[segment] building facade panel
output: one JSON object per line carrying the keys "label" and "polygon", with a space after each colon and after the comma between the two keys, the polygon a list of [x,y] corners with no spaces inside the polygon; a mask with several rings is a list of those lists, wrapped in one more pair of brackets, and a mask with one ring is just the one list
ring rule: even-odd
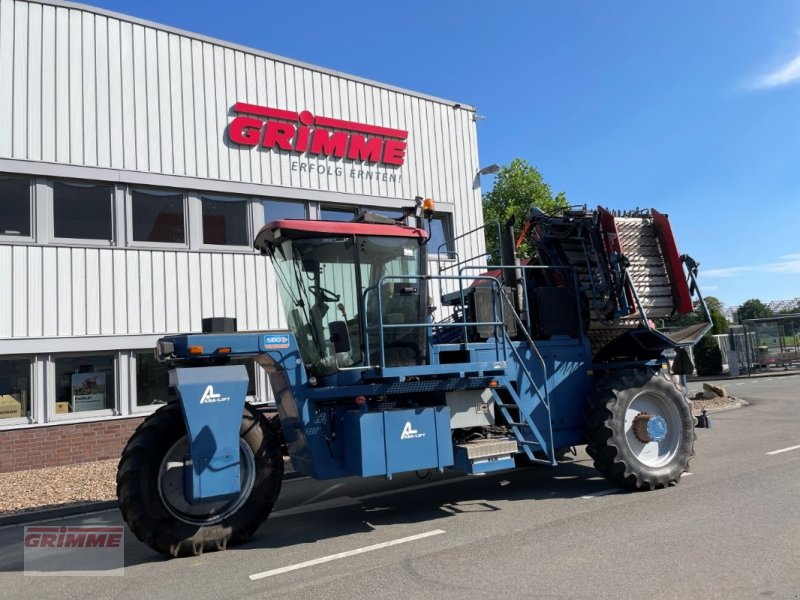
{"label": "building facade panel", "polygon": [[[394,198],[431,196],[458,206],[475,201],[475,194],[458,175],[475,171],[471,156],[462,153],[458,137],[474,127],[469,110],[324,73],[166,31],[73,8],[37,4],[18,0],[1,0],[0,75],[6,83],[0,95],[0,112],[5,126],[0,127],[0,157],[208,178]],[[346,165],[306,158],[285,151],[275,152],[232,146],[224,134],[230,112],[236,101],[268,106],[407,129],[409,147],[404,166],[395,170],[379,167],[365,171]],[[299,162],[310,164],[314,169],[299,171]],[[56,143],[42,143],[52,137]]]}

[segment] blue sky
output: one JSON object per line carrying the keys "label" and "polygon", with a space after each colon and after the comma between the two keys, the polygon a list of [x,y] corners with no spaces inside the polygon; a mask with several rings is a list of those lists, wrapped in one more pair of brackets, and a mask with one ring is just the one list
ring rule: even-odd
{"label": "blue sky", "polygon": [[562,1],[495,2],[449,1],[276,3],[253,0],[223,3],[206,0],[139,1],[91,0],[92,4],[361,76],[473,105],[487,119],[478,123],[480,164],[506,164],[519,155],[537,167],[556,192],[564,190],[572,203],[615,208],[654,207],[670,214],[681,251],[693,255],[701,264],[702,289],[731,306],[754,296],[766,301],[800,296],[800,4],[797,0],[676,2]]}

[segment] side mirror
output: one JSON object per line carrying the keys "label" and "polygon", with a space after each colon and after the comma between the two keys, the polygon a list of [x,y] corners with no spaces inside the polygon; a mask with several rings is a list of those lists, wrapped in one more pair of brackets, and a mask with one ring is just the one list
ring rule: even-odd
{"label": "side mirror", "polygon": [[335,353],[345,352],[349,352],[351,349],[348,327],[346,321],[333,321],[329,323],[330,340],[333,344]]}

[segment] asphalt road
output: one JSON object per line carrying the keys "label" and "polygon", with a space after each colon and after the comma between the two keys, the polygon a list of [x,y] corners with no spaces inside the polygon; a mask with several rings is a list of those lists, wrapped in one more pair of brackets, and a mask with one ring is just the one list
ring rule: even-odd
{"label": "asphalt road", "polygon": [[[800,598],[800,448],[773,454],[768,453],[800,445],[800,376],[726,382],[733,394],[752,402],[744,408],[713,414],[712,429],[698,431],[695,460],[679,486],[651,493],[622,493],[597,476],[582,448],[575,459],[554,469],[537,467],[478,478],[433,476],[424,482],[413,476],[384,480],[349,480],[324,483],[303,479],[286,482],[275,512],[249,545],[193,558],[166,560],[143,546],[129,533],[125,541],[126,566],[122,577],[25,577],[21,527],[0,528],[0,598],[295,598],[351,599],[356,598],[540,598],[612,599],[703,598]],[[120,524],[119,513],[111,511],[79,519],[68,519],[53,524]],[[296,569],[308,560],[318,563]]]}

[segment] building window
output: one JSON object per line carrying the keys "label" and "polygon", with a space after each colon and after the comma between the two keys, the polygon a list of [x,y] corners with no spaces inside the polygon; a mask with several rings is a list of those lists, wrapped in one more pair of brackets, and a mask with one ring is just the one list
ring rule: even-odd
{"label": "building window", "polygon": [[183,193],[165,192],[153,190],[131,190],[131,201],[132,240],[138,242],[146,242],[184,244],[186,240],[185,229],[185,206]]}
{"label": "building window", "polygon": [[31,359],[5,359],[0,361],[0,424],[4,420],[30,417],[30,389]]}
{"label": "building window", "polygon": [[355,207],[341,207],[323,206],[320,210],[320,220],[341,221],[352,221],[356,215],[356,211]]}
{"label": "building window", "polygon": [[[135,355],[136,363],[136,406],[139,408],[156,407],[164,404],[171,400],[176,399],[176,395],[169,390],[169,370],[174,367],[167,364],[161,363],[156,359],[152,351],[136,351]],[[232,358],[230,364],[243,364],[246,368],[249,378],[249,383],[247,393],[249,397],[254,398],[256,393],[255,361],[251,358],[243,359]]]}
{"label": "building window", "polygon": [[438,254],[441,256],[448,256],[453,252],[452,235],[449,219],[444,215],[435,215],[430,222],[428,249],[429,256],[434,256]]}
{"label": "building window", "polygon": [[405,211],[401,209],[379,208],[368,208],[367,210],[370,212],[393,219],[399,222],[404,222],[405,216]]}
{"label": "building window", "polygon": [[249,382],[247,392],[248,399],[255,399],[256,393],[256,369],[255,371],[256,364],[254,359],[250,358],[231,358],[231,364],[241,364],[245,366],[249,378]]}
{"label": "building window", "polygon": [[306,208],[305,203],[270,199],[262,201],[262,205],[264,212],[264,222],[267,224],[276,220],[291,219],[306,219]]}
{"label": "building window", "polygon": [[156,406],[167,403],[170,398],[176,397],[169,390],[169,366],[156,360],[153,351],[135,352],[136,364],[136,406],[141,407]]}
{"label": "building window", "polygon": [[243,246],[249,246],[248,219],[247,200],[226,200],[201,197],[202,203],[203,243],[210,245]]}
{"label": "building window", "polygon": [[56,398],[55,413],[60,414],[87,412],[116,408],[114,356],[110,355],[57,356],[54,360],[55,368]]}
{"label": "building window", "polygon": [[112,201],[113,187],[109,185],[53,182],[54,237],[59,238],[99,240],[112,240]]}
{"label": "building window", "polygon": [[0,177],[0,235],[31,237],[31,206],[30,179]]}

